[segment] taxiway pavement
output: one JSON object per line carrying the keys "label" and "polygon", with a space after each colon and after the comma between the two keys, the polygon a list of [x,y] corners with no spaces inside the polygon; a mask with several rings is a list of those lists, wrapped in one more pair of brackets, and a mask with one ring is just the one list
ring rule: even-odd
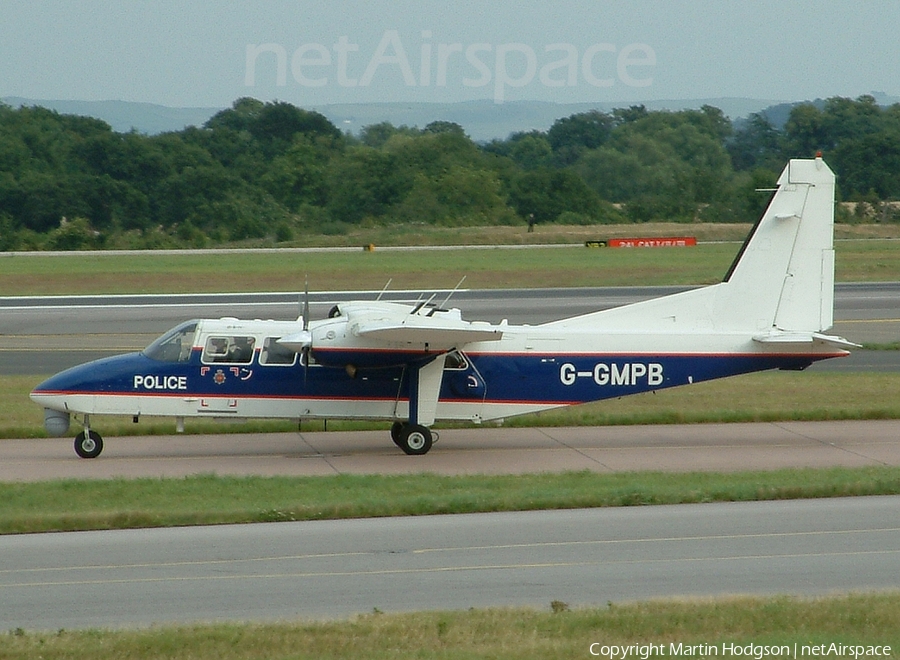
{"label": "taxiway pavement", "polygon": [[45,630],[125,627],[227,620],[250,621],[346,617],[371,611],[400,612],[494,606],[531,606],[549,611],[551,600],[581,606],[664,597],[704,597],[738,593],[814,595],[839,591],[900,589],[900,527],[896,521],[900,497],[863,497],[838,499],[709,504],[309,522],[10,536],[0,537],[0,630]]}
{"label": "taxiway pavement", "polygon": [[195,474],[308,476],[342,474],[397,474],[427,472],[438,474],[503,474],[589,470],[598,472],[657,471],[724,471],[811,467],[900,465],[900,420],[878,420],[641,426],[443,429],[432,451],[424,456],[407,456],[392,444],[386,431],[151,436],[107,438],[102,456],[91,460],[79,459],[73,451],[71,438],[0,440],[0,481],[34,481],[65,478],[93,479],[151,477],[181,477]]}

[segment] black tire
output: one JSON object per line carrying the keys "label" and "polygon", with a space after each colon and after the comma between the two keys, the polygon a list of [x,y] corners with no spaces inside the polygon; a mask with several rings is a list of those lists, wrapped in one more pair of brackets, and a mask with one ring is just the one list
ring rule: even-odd
{"label": "black tire", "polygon": [[407,424],[403,422],[397,421],[392,424],[390,431],[390,435],[392,440],[397,446],[402,448],[402,435],[404,430],[407,426]]}
{"label": "black tire", "polygon": [[402,432],[399,446],[407,455],[424,455],[431,449],[433,442],[432,433],[428,428],[415,424],[409,424]]}
{"label": "black tire", "polygon": [[103,446],[102,438],[99,433],[92,430],[87,435],[83,432],[79,433],[75,438],[74,445],[75,452],[79,457],[87,459],[96,458],[102,452]]}

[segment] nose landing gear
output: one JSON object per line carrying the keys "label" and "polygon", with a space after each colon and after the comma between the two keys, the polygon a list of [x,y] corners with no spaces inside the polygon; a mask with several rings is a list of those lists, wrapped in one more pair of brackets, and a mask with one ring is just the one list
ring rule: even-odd
{"label": "nose landing gear", "polygon": [[96,458],[102,452],[103,446],[103,440],[99,433],[90,429],[90,418],[89,414],[85,414],[83,424],[84,430],[75,437],[74,444],[74,448],[77,455],[82,458]]}
{"label": "nose landing gear", "polygon": [[74,448],[77,455],[82,458],[96,458],[102,452],[103,446],[102,438],[98,432],[88,429],[84,430],[75,437]]}

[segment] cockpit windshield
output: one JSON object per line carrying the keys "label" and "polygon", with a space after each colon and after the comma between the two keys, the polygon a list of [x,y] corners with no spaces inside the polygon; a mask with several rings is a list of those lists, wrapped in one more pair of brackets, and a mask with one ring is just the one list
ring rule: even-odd
{"label": "cockpit windshield", "polygon": [[197,324],[196,319],[184,323],[172,329],[151,343],[143,352],[146,357],[163,362],[189,362]]}

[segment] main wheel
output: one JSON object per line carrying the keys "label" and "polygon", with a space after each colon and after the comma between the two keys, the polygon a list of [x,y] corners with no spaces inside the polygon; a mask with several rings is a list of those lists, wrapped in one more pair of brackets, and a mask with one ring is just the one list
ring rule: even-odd
{"label": "main wheel", "polygon": [[86,433],[84,431],[80,433],[75,437],[74,448],[77,455],[82,458],[96,458],[102,452],[103,446],[102,438],[98,432],[91,430]]}
{"label": "main wheel", "polygon": [[431,449],[433,441],[431,431],[426,427],[415,424],[410,424],[402,431],[399,446],[407,455],[424,455]]}
{"label": "main wheel", "polygon": [[395,421],[392,425],[390,431],[390,435],[392,440],[397,446],[402,448],[402,435],[404,430],[408,425],[405,423],[399,421]]}

